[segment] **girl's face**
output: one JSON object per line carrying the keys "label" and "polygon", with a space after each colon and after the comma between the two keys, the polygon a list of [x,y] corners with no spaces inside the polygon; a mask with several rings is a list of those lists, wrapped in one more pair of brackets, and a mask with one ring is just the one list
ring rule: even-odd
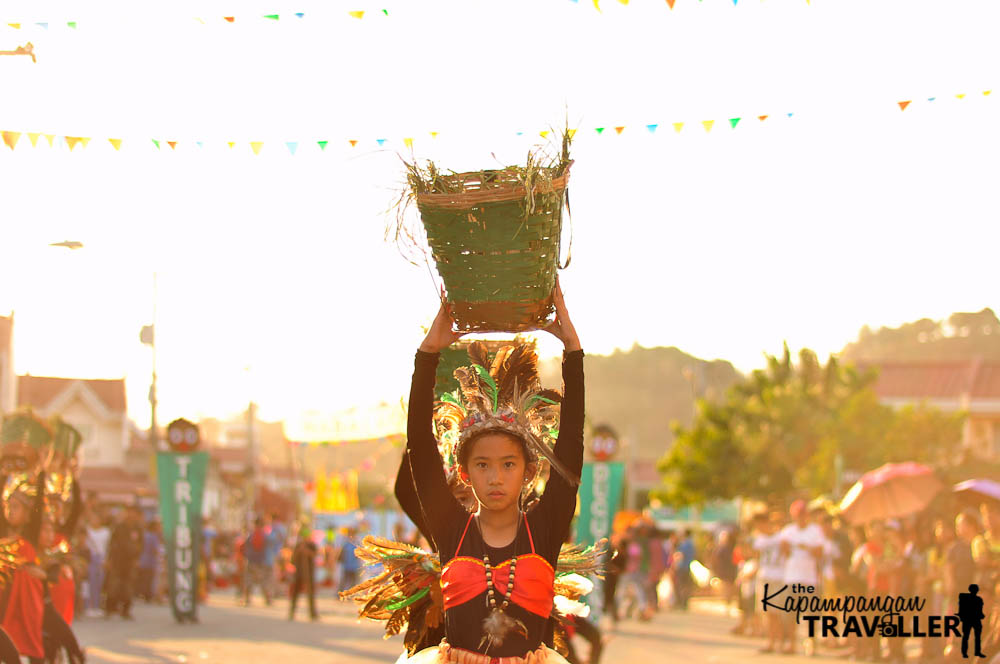
{"label": "girl's face", "polygon": [[507,434],[499,433],[486,433],[472,441],[467,460],[467,466],[460,468],[463,480],[471,484],[473,492],[482,507],[494,511],[503,511],[517,506],[525,482],[533,468],[527,464],[522,443]]}
{"label": "girl's face", "polygon": [[5,517],[8,523],[14,528],[20,528],[28,521],[29,513],[27,506],[24,505],[21,498],[12,496],[7,502],[5,506]]}

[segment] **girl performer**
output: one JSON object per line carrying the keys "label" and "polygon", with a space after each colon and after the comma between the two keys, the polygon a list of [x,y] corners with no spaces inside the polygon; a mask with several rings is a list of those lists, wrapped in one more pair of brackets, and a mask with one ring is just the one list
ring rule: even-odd
{"label": "girl performer", "polygon": [[44,651],[42,633],[46,574],[38,564],[38,541],[44,515],[44,500],[45,472],[37,474],[37,483],[32,483],[31,478],[23,476],[19,477],[3,478],[3,512],[0,516],[0,537],[13,537],[14,554],[19,563],[6,586],[0,599],[0,624],[21,655],[27,656],[32,662],[44,660]]}
{"label": "girl performer", "polygon": [[[456,370],[464,403],[442,403],[436,415],[439,433],[456,438],[453,446],[461,480],[471,486],[479,507],[472,515],[457,501],[448,485],[432,426],[435,372],[440,350],[458,339],[447,306],[443,305],[416,355],[409,405],[407,456],[424,520],[442,562],[441,581],[446,639],[440,645],[420,651],[407,661],[414,663],[458,662],[462,664],[525,664],[566,661],[550,648],[556,562],[573,517],[583,456],[584,390],[582,349],[557,282],[553,295],[557,319],[544,329],[564,342],[563,376],[565,387],[557,441],[552,451],[543,439],[554,434],[556,393],[543,392],[537,382],[537,359],[526,345],[505,349],[491,365],[505,370],[489,372],[483,345],[469,352],[481,355],[473,367]],[[522,509],[522,497],[530,495],[541,469],[541,456],[553,468],[537,506],[527,515]]]}

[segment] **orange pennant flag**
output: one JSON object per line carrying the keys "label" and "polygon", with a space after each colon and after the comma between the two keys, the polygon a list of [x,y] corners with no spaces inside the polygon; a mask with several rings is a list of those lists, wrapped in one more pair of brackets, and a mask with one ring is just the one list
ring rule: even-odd
{"label": "orange pennant flag", "polygon": [[115,150],[118,151],[120,148],[122,141],[122,139],[118,139],[110,138],[108,140]]}
{"label": "orange pennant flag", "polygon": [[348,11],[349,15],[354,18],[358,19],[362,19],[364,15],[365,11]]}
{"label": "orange pennant flag", "polygon": [[32,147],[36,147],[38,138],[41,134],[39,133],[27,133],[28,137],[31,143]]}
{"label": "orange pennant flag", "polygon": [[900,101],[898,102],[897,102],[902,112],[903,111],[904,111],[911,102],[912,101]]}
{"label": "orange pennant flag", "polygon": [[7,131],[3,131],[2,136],[3,142],[12,150],[14,149],[18,141],[21,134],[20,132]]}
{"label": "orange pennant flag", "polygon": [[758,117],[759,121],[763,121],[762,122],[768,118],[768,115],[761,115],[759,116]]}
{"label": "orange pennant flag", "polygon": [[353,139],[349,139],[349,143],[350,143],[352,147],[354,147],[358,144],[358,140]]}
{"label": "orange pennant flag", "polygon": [[235,17],[233,16],[226,16],[222,17],[228,22],[232,23],[235,21]]}
{"label": "orange pennant flag", "polygon": [[683,127],[684,123],[682,122],[676,122],[672,124],[674,128],[676,133],[680,133]]}
{"label": "orange pennant flag", "polygon": [[250,145],[255,155],[259,155],[260,151],[262,148],[263,142],[251,142]]}
{"label": "orange pennant flag", "polygon": [[413,139],[412,137],[410,138],[404,138],[403,140],[406,147],[412,150],[413,146]]}
{"label": "orange pennant flag", "polygon": [[53,141],[55,137],[55,135],[49,134],[43,134],[43,135],[47,140],[49,144],[50,147],[54,146],[53,145]]}
{"label": "orange pennant flag", "polygon": [[702,123],[707,133],[710,132],[714,124],[714,120],[708,120],[706,121],[702,121]]}
{"label": "orange pennant flag", "polygon": [[674,8],[675,0],[666,0],[666,1],[668,5],[671,10]]}
{"label": "orange pennant flag", "polygon": [[228,145],[231,150],[234,146],[235,142],[227,142]]}
{"label": "orange pennant flag", "polygon": [[956,94],[956,97],[959,99],[964,99],[965,96],[967,96],[963,93],[961,94]]}
{"label": "orange pennant flag", "polygon": [[177,141],[167,141],[167,144],[172,148],[170,149],[175,149],[177,144]]}
{"label": "orange pennant flag", "polygon": [[616,129],[615,130],[618,135],[621,135],[625,128],[625,126],[618,126],[614,128]]}

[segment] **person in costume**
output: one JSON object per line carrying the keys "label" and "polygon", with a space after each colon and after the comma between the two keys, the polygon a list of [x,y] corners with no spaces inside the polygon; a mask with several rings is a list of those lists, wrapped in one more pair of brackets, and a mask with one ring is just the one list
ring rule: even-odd
{"label": "person in costume", "polygon": [[44,513],[45,472],[40,472],[35,479],[28,475],[19,475],[4,478],[4,502],[0,524],[0,537],[11,537],[10,550],[17,563],[0,601],[0,624],[20,654],[27,657],[33,662],[42,662],[45,656],[42,633],[46,573],[39,565],[38,553],[39,539]]}
{"label": "person in costume", "polygon": [[85,662],[85,656],[70,626],[73,616],[73,562],[68,543],[57,529],[54,514],[56,510],[50,509],[43,520],[39,536],[40,564],[46,575],[46,582],[43,587],[43,600],[44,604],[42,628],[43,645],[46,661],[54,661],[59,650],[64,650],[70,664]]}
{"label": "person in costume", "polygon": [[292,562],[295,571],[289,589],[290,601],[289,620],[294,620],[297,602],[300,594],[305,594],[308,600],[310,619],[314,621],[319,620],[315,602],[315,560],[318,553],[317,547],[311,536],[311,530],[307,525],[303,525],[300,530],[297,541],[292,554]]}
{"label": "person in costume", "polygon": [[[422,650],[409,659],[413,662],[460,662],[470,664],[508,657],[510,662],[561,661],[561,657],[547,646],[552,638],[551,614],[554,600],[555,568],[575,510],[577,487],[582,466],[584,409],[583,352],[558,285],[553,292],[556,320],[545,328],[564,343],[563,377],[565,385],[557,441],[553,450],[541,439],[552,435],[558,393],[542,391],[537,380],[537,357],[526,345],[503,349],[491,364],[481,343],[470,346],[475,366],[456,370],[463,399],[444,400],[434,414],[433,389],[439,351],[458,339],[447,306],[443,304],[428,334],[417,351],[409,405],[406,453],[412,476],[421,478],[416,488],[425,524],[439,554],[446,638],[439,647]],[[471,486],[479,507],[473,515],[454,497],[442,467],[433,419],[441,436],[456,439],[453,448],[462,482]],[[529,515],[522,510],[522,498],[529,493],[545,462],[552,470],[539,502]]]}

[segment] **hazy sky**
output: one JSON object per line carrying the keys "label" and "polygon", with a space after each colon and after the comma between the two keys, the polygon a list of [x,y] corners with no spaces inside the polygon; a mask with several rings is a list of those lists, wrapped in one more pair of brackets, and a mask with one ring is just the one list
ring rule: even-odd
{"label": "hazy sky", "polygon": [[[541,131],[568,118],[578,129],[572,155],[573,263],[561,279],[586,351],[599,354],[633,345],[673,345],[705,359],[726,358],[745,371],[787,341],[826,354],[840,349],[861,328],[996,306],[1000,129],[999,5],[994,1],[834,0],[678,0],[672,12],[663,0],[601,1],[602,14],[582,0],[331,3],[246,2],[162,3],[153,11],[125,1],[82,10],[77,3],[4,3],[0,23],[50,21],[49,30],[0,28],[0,51],[32,40],[39,59],[0,57],[0,129],[93,137],[87,149],[20,141],[16,150],[0,149],[0,314],[16,310],[16,370],[41,375],[127,378],[131,416],[145,424],[150,356],[137,334],[152,318],[153,272],[159,272],[158,327],[161,419],[231,414],[253,397],[268,418],[397,400],[407,392],[413,352],[436,308],[436,287],[425,266],[410,266],[383,237],[388,210],[403,184],[403,137],[413,137],[416,155],[459,170],[521,160]],[[66,238],[86,243],[76,253],[46,245]],[[154,148],[151,138],[179,141],[176,150]],[[265,143],[256,157],[248,141]],[[125,139],[117,153],[108,137]],[[360,22],[346,12],[366,9]],[[284,142],[300,142],[293,157]],[[914,100],[902,113],[896,101]]]}

